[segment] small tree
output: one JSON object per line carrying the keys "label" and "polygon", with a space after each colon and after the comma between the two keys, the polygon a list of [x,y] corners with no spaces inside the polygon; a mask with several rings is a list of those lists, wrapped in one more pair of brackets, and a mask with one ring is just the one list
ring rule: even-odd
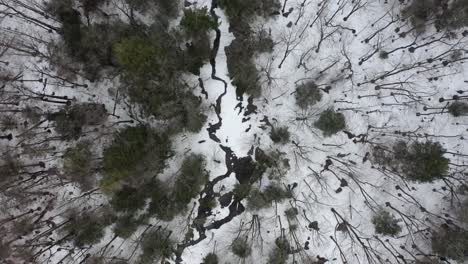
{"label": "small tree", "polygon": [[140,220],[135,218],[132,214],[126,214],[118,217],[113,228],[113,233],[117,236],[126,239],[130,237],[138,228],[140,226],[141,222]]}
{"label": "small tree", "polygon": [[309,81],[309,82],[304,83],[296,87],[296,94],[295,92],[296,103],[300,108],[305,109],[315,104],[321,100],[322,96],[320,90],[319,90],[317,85],[313,81]]}
{"label": "small tree", "polygon": [[158,260],[170,258],[173,253],[175,249],[175,245],[174,241],[170,239],[171,232],[164,229],[158,228],[145,234],[142,242],[142,253],[140,256],[140,263],[145,264],[149,264],[156,263]]}
{"label": "small tree", "polygon": [[242,184],[236,184],[234,187],[233,191],[234,197],[240,200],[243,199],[248,196],[252,188],[252,187],[250,184],[246,183]]}
{"label": "small tree", "polygon": [[220,0],[219,3],[220,7],[224,9],[226,13],[229,18],[231,23],[236,23],[236,20],[243,19],[250,19],[252,16],[257,15],[268,17],[278,13],[281,7],[281,3],[277,0]]}
{"label": "small tree", "polygon": [[159,174],[166,166],[166,160],[171,154],[171,142],[167,135],[158,133],[150,128],[145,126],[139,126],[137,127],[128,127],[117,133],[111,145],[104,149],[103,157],[104,163],[104,176],[101,182],[101,187],[107,192],[112,190],[119,186],[123,181],[132,182],[134,186],[140,186],[147,178]]}
{"label": "small tree", "polygon": [[463,116],[468,114],[468,104],[464,102],[454,102],[449,105],[448,110],[449,113],[456,117]]}
{"label": "small tree", "polygon": [[322,130],[323,134],[327,137],[337,133],[338,132],[342,130],[346,127],[346,123],[344,115],[342,113],[338,113],[334,111],[334,110],[330,108],[321,113],[319,118],[314,124],[318,129]]}
{"label": "small tree", "polygon": [[272,202],[280,202],[285,199],[292,197],[292,193],[288,190],[286,190],[282,187],[274,183],[269,185],[262,191],[258,189],[253,189],[247,198],[247,207],[252,210],[259,210],[271,206]]}
{"label": "small tree", "polygon": [[404,161],[402,158],[403,164],[402,172],[407,175],[409,179],[424,182],[429,182],[444,177],[448,169],[449,160],[443,156],[445,152],[440,143],[436,142],[427,141],[423,143],[419,142],[414,142],[411,146],[407,154],[408,155],[403,155]]}
{"label": "small tree", "polygon": [[184,15],[180,23],[182,28],[188,35],[193,36],[199,33],[205,33],[210,30],[215,30],[218,26],[217,22],[208,12],[207,6],[202,8],[186,9],[184,11]]}
{"label": "small tree", "polygon": [[87,191],[93,187],[95,182],[93,168],[94,170],[94,156],[90,149],[90,142],[80,142],[74,147],[68,148],[65,152],[63,158],[63,166],[65,177],[69,179],[74,182],[78,183],[83,191]]}
{"label": "small tree", "polygon": [[85,212],[80,214],[77,212],[71,213],[70,221],[63,228],[71,234],[71,238],[76,246],[80,247],[84,247],[86,245],[92,245],[97,243],[103,238],[104,234],[104,229],[109,223],[106,218],[102,217],[101,215],[89,212]]}
{"label": "small tree", "polygon": [[125,185],[115,192],[110,202],[113,209],[119,212],[133,212],[137,210],[142,208],[145,204],[146,197],[146,193],[136,188],[132,187],[128,185]]}
{"label": "small tree", "polygon": [[240,258],[244,259],[248,257],[251,254],[252,250],[250,245],[249,245],[246,237],[239,237],[235,239],[231,245],[231,250],[234,254]]}
{"label": "small tree", "polygon": [[382,209],[381,209],[375,213],[371,220],[375,228],[376,233],[384,235],[393,236],[395,236],[401,232],[401,228],[398,223],[401,222],[397,219],[395,219],[395,217],[388,212]]}
{"label": "small tree", "polygon": [[193,198],[199,193],[202,186],[206,183],[208,179],[208,175],[205,171],[206,161],[203,155],[192,154],[185,158],[180,169],[180,173],[177,177],[174,186],[173,195],[174,201],[179,209],[184,210],[191,200]]}
{"label": "small tree", "polygon": [[218,256],[214,253],[208,253],[203,259],[203,260],[202,264],[217,264],[219,263]]}
{"label": "small tree", "polygon": [[147,183],[148,191],[150,194],[151,201],[149,205],[148,212],[151,215],[155,214],[158,218],[164,221],[169,221],[173,219],[181,210],[177,210],[176,205],[171,194],[168,186],[164,183],[157,179],[153,179],[151,183]]}
{"label": "small tree", "polygon": [[291,250],[289,241],[283,236],[282,236],[275,239],[275,246],[270,253],[268,257],[268,263],[271,264],[286,264],[289,257],[289,254]]}
{"label": "small tree", "polygon": [[80,137],[82,133],[83,127],[92,126],[96,126],[101,125],[107,120],[108,116],[107,112],[103,104],[89,103],[83,103],[65,107],[60,111],[49,116],[49,120],[55,121],[56,126],[55,128],[58,133],[63,136],[67,139],[76,139]]}
{"label": "small tree", "polygon": [[276,143],[281,144],[285,144],[289,142],[290,138],[290,133],[287,126],[281,126],[279,127],[273,127],[270,133],[270,137],[273,142]]}
{"label": "small tree", "polygon": [[133,77],[139,78],[150,78],[155,75],[159,74],[160,70],[162,66],[160,57],[163,56],[164,51],[152,44],[150,40],[146,38],[138,36],[134,36],[123,39],[114,45],[115,54],[118,62],[125,70],[129,74]]}
{"label": "small tree", "polygon": [[432,248],[434,252],[442,256],[450,258],[455,260],[462,261],[467,260],[468,250],[468,231],[458,227],[450,226],[444,224],[432,232]]}

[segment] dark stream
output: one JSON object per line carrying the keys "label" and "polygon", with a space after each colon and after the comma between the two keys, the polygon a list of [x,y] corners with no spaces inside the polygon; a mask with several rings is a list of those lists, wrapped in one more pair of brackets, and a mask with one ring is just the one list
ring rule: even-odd
{"label": "dark stream", "polygon": [[[206,239],[206,230],[218,229],[245,211],[245,208],[240,199],[234,196],[232,192],[226,193],[219,198],[222,207],[228,207],[230,213],[223,218],[210,223],[206,223],[207,217],[213,215],[213,211],[208,205],[214,199],[221,196],[213,190],[216,184],[229,177],[234,173],[237,180],[241,183],[245,183],[249,181],[250,176],[253,172],[252,159],[250,156],[238,158],[230,148],[220,144],[219,146],[225,154],[226,173],[218,176],[207,183],[201,192],[198,201],[199,205],[196,218],[192,221],[192,227],[198,232],[198,238],[187,241],[177,246],[176,255],[176,263],[183,263],[182,254],[186,248],[197,244]],[[226,81],[216,75],[216,57],[220,46],[221,34],[220,30],[216,28],[216,37],[214,41],[210,62],[212,69],[211,78],[222,83],[224,90],[222,94],[216,99],[216,103],[212,105],[218,118],[218,122],[214,124],[210,123],[207,129],[210,139],[217,143],[221,143],[221,140],[217,137],[216,133],[222,126],[222,119],[221,115],[222,107],[222,99],[227,93],[228,86]],[[247,107],[248,113],[244,113],[245,116],[255,113],[256,108],[250,99]],[[214,10],[217,6],[216,0],[213,0],[210,12],[217,22],[218,18]],[[207,99],[208,95],[201,79],[199,79],[201,90]],[[243,110],[241,100],[239,103],[240,112]]]}

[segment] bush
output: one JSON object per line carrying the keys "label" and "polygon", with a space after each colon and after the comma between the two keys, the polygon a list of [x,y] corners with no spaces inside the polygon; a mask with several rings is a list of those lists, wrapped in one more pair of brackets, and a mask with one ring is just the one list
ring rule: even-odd
{"label": "bush", "polygon": [[346,127],[346,123],[344,115],[342,113],[338,113],[336,112],[332,109],[328,109],[320,114],[319,120],[314,123],[315,127],[316,127],[321,130],[322,130],[323,134],[327,137],[337,133],[342,130]]}
{"label": "bush", "polygon": [[82,103],[80,104],[76,104],[72,106],[67,106],[63,109],[58,112],[51,115],[49,117],[50,120],[55,121],[55,128],[58,133],[67,139],[76,139],[80,137],[82,133],[83,127],[90,126],[97,126],[102,124],[107,121],[108,115],[106,110],[103,104],[89,103]]}
{"label": "bush", "polygon": [[270,137],[273,142],[276,143],[281,144],[285,144],[289,142],[290,138],[290,134],[288,130],[288,127],[284,126],[280,126],[282,127],[273,127],[270,133]]}
{"label": "bush", "polygon": [[154,4],[157,7],[159,12],[159,16],[165,16],[168,18],[174,18],[178,15],[179,9],[179,2],[181,1],[175,0],[125,0],[129,7],[139,12],[144,13],[149,10],[152,10],[150,6]]}
{"label": "bush", "polygon": [[238,37],[233,40],[229,46],[225,48],[227,59],[227,63],[229,74],[233,84],[237,89],[237,95],[240,96],[245,93],[255,97],[261,96],[261,88],[259,82],[259,77],[257,69],[252,59],[254,55],[255,48],[252,44],[252,40],[248,38],[244,39]]}
{"label": "bush", "polygon": [[449,167],[449,160],[443,156],[445,151],[439,143],[430,141],[422,142],[414,142],[409,146],[403,141],[399,141],[394,144],[391,152],[385,150],[379,147],[374,148],[373,153],[374,160],[381,165],[390,166],[395,171],[401,173],[410,180],[422,182],[430,182],[444,177]]}
{"label": "bush", "polygon": [[203,8],[187,9],[184,10],[184,15],[182,19],[180,24],[182,28],[188,35],[193,37],[200,33],[204,34],[210,30],[214,30],[218,28],[218,23],[208,12],[207,6]]}
{"label": "bush", "polygon": [[247,258],[251,253],[252,251],[251,246],[248,244],[247,239],[246,237],[237,237],[233,242],[231,246],[231,251],[237,256],[243,259]]}
{"label": "bush", "polygon": [[401,222],[397,219],[395,219],[395,217],[388,212],[382,209],[380,209],[372,218],[371,222],[372,222],[375,228],[376,233],[384,235],[393,236],[395,236],[401,232],[401,228],[398,223]]}
{"label": "bush", "polygon": [[113,233],[117,236],[121,238],[126,239],[130,237],[138,228],[142,223],[139,219],[135,219],[133,215],[131,214],[126,214],[118,217],[113,228]]}
{"label": "bush", "polygon": [[184,52],[178,49],[179,43],[175,40],[177,37],[164,31],[165,29],[154,26],[149,31],[150,37],[133,37],[126,39],[115,45],[115,49],[117,60],[124,70],[122,82],[131,101],[141,105],[144,113],[163,120],[178,119],[182,125],[190,131],[198,132],[206,120],[206,116],[200,113],[201,101],[191,93],[181,81],[179,77],[183,69],[188,70],[195,74],[199,74],[199,69],[209,57],[211,52],[209,40],[207,36],[198,35]]}
{"label": "bush", "polygon": [[95,183],[94,174],[94,166],[93,162],[94,156],[90,149],[90,142],[81,142],[74,147],[68,148],[65,152],[63,158],[63,166],[65,177],[79,184],[81,190],[85,191],[89,190],[93,187]]}
{"label": "bush", "polygon": [[235,23],[238,19],[250,19],[252,16],[257,15],[268,17],[279,12],[281,5],[278,0],[220,0],[218,4],[221,8],[225,9],[225,11],[230,20],[231,23]]}
{"label": "bush", "polygon": [[151,200],[148,211],[151,215],[155,214],[158,218],[164,221],[170,221],[181,211],[177,209],[170,192],[168,187],[163,183],[157,179],[155,179],[150,183],[148,185],[148,189],[151,193],[150,194]]}
{"label": "bush", "polygon": [[200,132],[201,129],[206,122],[207,116],[201,112],[200,105],[201,107],[201,100],[197,97],[190,93],[183,97],[182,101],[182,105],[183,109],[180,114],[181,118],[181,122],[182,128],[184,128],[188,131],[195,133]]}
{"label": "bush", "polygon": [[82,30],[81,16],[80,12],[73,8],[73,2],[70,0],[61,1],[57,0],[54,0],[47,3],[46,10],[51,14],[56,17],[61,24],[62,24],[60,32],[65,43],[65,45],[71,56],[75,56],[80,50],[80,46],[82,39]]}
{"label": "bush", "polygon": [[131,36],[133,37],[126,38],[115,44],[114,49],[118,63],[123,67],[127,74],[135,78],[140,79],[150,78],[158,74],[163,66],[162,61],[159,57],[163,57],[165,52],[156,46],[152,44],[150,40],[146,38],[138,36]]}
{"label": "bush", "polygon": [[439,257],[422,256],[424,257],[417,258],[415,262],[415,264],[443,264]]}
{"label": "bush", "polygon": [[239,200],[241,200],[248,196],[252,188],[250,184],[236,184],[233,189],[233,193],[235,198]]}
{"label": "bush", "polygon": [[[56,18],[62,24],[61,28],[62,42],[52,46],[51,54],[53,52],[52,65],[70,69],[70,65],[63,65],[62,58],[57,55],[61,49],[65,50],[66,55],[72,58],[74,62],[78,62],[83,65],[85,77],[92,81],[98,79],[100,73],[105,66],[114,66],[112,50],[112,45],[125,35],[132,31],[131,26],[118,20],[104,23],[93,23],[89,25],[84,25],[81,21],[81,16],[79,11],[75,9],[73,1],[67,0],[53,0],[48,2],[46,7],[46,11]],[[90,12],[94,12],[105,1],[101,0],[84,0],[79,3],[87,17]]]}
{"label": "bush", "polygon": [[271,264],[286,264],[289,257],[290,249],[290,244],[288,240],[286,238],[282,237],[278,237],[275,241],[275,246],[270,253],[268,257],[268,263]]}
{"label": "bush", "polygon": [[113,189],[123,181],[132,182],[136,182],[135,186],[140,186],[140,183],[147,178],[159,174],[166,166],[166,160],[171,154],[171,143],[167,135],[157,133],[149,127],[143,126],[128,127],[117,133],[111,145],[104,149],[103,157],[104,163],[104,176],[100,183],[104,191],[109,191]]}
{"label": "bush", "polygon": [[141,190],[132,187],[128,185],[124,185],[123,187],[115,192],[110,202],[113,209],[119,212],[133,212],[142,208],[145,204],[146,197],[146,193]]}
{"label": "bush", "polygon": [[321,100],[322,96],[318,87],[313,81],[309,81],[309,82],[304,83],[296,87],[296,94],[295,92],[296,103],[300,108],[305,109],[315,104]]}
{"label": "bush", "polygon": [[449,105],[448,110],[449,113],[456,117],[463,116],[468,114],[468,104],[464,102],[454,102]]}
{"label": "bush", "polygon": [[218,258],[218,256],[214,253],[208,253],[204,258],[202,264],[217,264],[219,263]]}
{"label": "bush", "polygon": [[294,207],[289,207],[291,208],[286,209],[284,213],[287,219],[289,220],[293,220],[297,217],[299,213],[298,209]]}
{"label": "bush", "polygon": [[409,179],[424,182],[429,182],[444,177],[448,169],[449,159],[445,158],[443,155],[445,151],[438,142],[427,141],[423,143],[418,142],[414,142],[411,146],[407,154],[402,156],[401,160],[405,159],[402,170],[407,175]]}
{"label": "bush", "polygon": [[442,225],[441,227],[433,231],[431,240],[432,242],[432,248],[434,252],[442,256],[456,260],[462,262],[467,259],[468,253],[468,231],[457,227],[451,227],[446,225]]}
{"label": "bush", "polygon": [[201,187],[208,181],[208,175],[205,170],[206,162],[205,157],[202,155],[192,154],[187,157],[184,160],[181,167],[180,172],[175,182],[173,191],[174,201],[180,209],[185,209],[192,199],[201,191]]}
{"label": "bush", "polygon": [[85,212],[80,214],[74,212],[71,217],[69,222],[63,228],[70,233],[74,243],[78,247],[83,247],[86,245],[92,245],[98,243],[104,236],[104,228],[110,223],[106,221],[107,219],[93,213],[89,212]]}
{"label": "bush", "polygon": [[208,9],[206,7],[202,8],[186,9],[185,8],[183,17],[180,24],[182,30],[187,40],[185,52],[181,56],[183,69],[196,75],[200,75],[200,69],[205,63],[209,61],[212,52],[210,40],[208,32],[217,28],[218,24],[217,20],[208,13]]}
{"label": "bush", "polygon": [[175,249],[175,243],[170,238],[171,232],[160,228],[151,231],[144,236],[142,243],[142,253],[140,256],[140,263],[144,264],[148,264],[155,263],[159,260],[169,258],[173,253]]}
{"label": "bush", "polygon": [[446,29],[451,30],[460,28],[468,25],[468,21],[467,17],[468,11],[468,3],[463,0],[452,0],[449,6],[446,1],[430,0],[414,0],[407,7],[402,10],[403,17],[409,18],[414,27],[423,32],[427,23],[433,20],[435,21],[434,26],[439,30]]}
{"label": "bush", "polygon": [[247,207],[251,210],[259,210],[271,206],[271,202],[280,202],[285,199],[292,197],[292,193],[288,190],[286,190],[282,187],[276,184],[272,183],[265,188],[265,190],[261,191],[258,189],[253,189],[247,198]]}

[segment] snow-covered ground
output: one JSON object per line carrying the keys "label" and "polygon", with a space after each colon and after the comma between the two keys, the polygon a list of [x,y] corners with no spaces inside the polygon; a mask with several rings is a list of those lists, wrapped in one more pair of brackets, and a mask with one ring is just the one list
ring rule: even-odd
{"label": "snow-covered ground", "polygon": [[[411,26],[396,19],[401,11],[399,1],[288,0],[285,4],[285,10],[293,9],[288,16],[278,15],[269,19],[259,18],[251,25],[255,29],[265,29],[270,32],[275,45],[273,52],[260,54],[254,59],[261,74],[263,86],[262,96],[253,100],[258,110],[244,123],[248,95],[243,97],[243,110],[239,111],[235,88],[230,82],[225,51],[235,37],[229,30],[229,21],[221,8],[214,9],[220,20],[221,39],[216,61],[216,76],[228,82],[225,95],[223,82],[212,78],[212,66],[206,63],[200,74],[209,97],[202,102],[207,109],[208,121],[199,134],[183,133],[174,139],[175,155],[170,162],[171,166],[161,177],[169,177],[180,163],[182,157],[190,151],[207,156],[207,169],[212,179],[226,173],[225,154],[219,146],[229,147],[237,157],[247,156],[252,147],[283,152],[291,167],[280,182],[286,186],[296,184],[293,198],[259,211],[247,210],[219,228],[206,231],[207,238],[193,246],[187,247],[182,254],[183,263],[201,263],[204,256],[211,251],[217,253],[222,263],[241,263],[239,259],[229,250],[233,239],[239,236],[248,236],[254,252],[243,263],[267,263],[268,254],[275,247],[275,239],[284,234],[297,252],[289,256],[289,263],[310,263],[319,256],[333,263],[412,263],[417,255],[431,254],[429,228],[451,218],[451,194],[443,180],[423,184],[407,181],[387,171],[383,171],[369,160],[363,162],[373,143],[381,143],[389,147],[397,140],[430,140],[440,142],[447,151],[455,153],[467,153],[465,117],[453,117],[447,113],[439,114],[447,102],[439,102],[439,98],[449,99],[466,86],[464,59],[443,66],[455,49],[465,51],[468,40],[457,31],[457,37],[447,36],[430,30],[416,37],[413,31],[402,37],[394,30],[407,31]],[[115,106],[114,89],[119,84],[118,78],[97,83],[87,83],[88,87],[65,88],[61,85],[47,85],[46,90],[41,82],[23,83],[27,88],[40,93],[73,96],[74,100],[81,102],[90,101],[104,103],[109,111]],[[321,112],[331,107],[345,115],[346,130],[355,135],[365,134],[366,142],[355,142],[342,132],[327,138],[313,125]],[[296,86],[308,80],[313,80],[322,88],[330,86],[329,92],[322,92],[322,101],[306,110],[297,107],[294,94]],[[402,231],[396,238],[376,234],[371,219],[380,207],[385,208],[399,219]],[[270,128],[262,129],[264,116],[274,125],[287,126],[291,135],[290,142],[283,145],[273,143],[269,136]],[[23,70],[23,79],[38,79],[32,65],[48,68],[46,61],[38,63],[30,58],[15,58],[10,68]],[[192,216],[180,216],[169,224],[153,219],[154,223],[172,229],[175,240],[182,240],[186,231],[187,219],[192,222],[197,213],[195,209]],[[36,35],[47,34],[15,18],[4,18],[0,25]],[[132,253],[133,241],[115,239],[112,256],[128,257]],[[220,98],[222,126],[215,132],[221,143],[211,140],[207,128],[219,120],[214,107]],[[213,188],[221,194],[231,191],[237,180],[233,174]],[[450,173],[462,172],[464,168],[455,165],[465,165],[465,157],[446,154],[453,164]],[[229,209],[218,206],[205,225],[226,217]],[[118,102],[116,112],[122,121],[130,119],[124,105]],[[295,219],[287,219],[283,211],[296,207],[299,213]],[[96,138],[95,151],[99,153],[109,138]],[[113,238],[109,228],[105,239],[95,246],[96,252]],[[337,227],[344,222],[349,223],[348,232],[337,231]],[[197,85],[198,76],[186,76],[187,82]],[[60,200],[70,200],[67,189],[61,191]],[[197,6],[212,7],[209,0],[198,1]],[[65,252],[47,260],[53,264],[64,256]],[[265,178],[257,185],[261,188],[271,181]],[[381,58],[380,51],[393,52],[386,58]],[[328,171],[323,169],[327,160],[333,162]],[[409,48],[425,44],[429,44],[410,52]],[[98,196],[96,203],[107,200],[104,196]],[[62,149],[69,145],[59,142],[57,147]],[[344,180],[349,184],[337,192]],[[75,262],[79,263],[83,256],[76,256]],[[319,229],[310,226],[315,220]],[[405,136],[395,131],[407,132]],[[194,93],[201,95],[199,88]]]}

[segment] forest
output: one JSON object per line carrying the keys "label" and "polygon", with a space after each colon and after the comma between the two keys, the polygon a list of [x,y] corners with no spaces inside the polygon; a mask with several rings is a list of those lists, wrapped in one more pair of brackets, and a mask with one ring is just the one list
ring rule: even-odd
{"label": "forest", "polygon": [[468,0],[0,0],[0,264],[422,264],[468,264],[468,142],[468,65]]}

